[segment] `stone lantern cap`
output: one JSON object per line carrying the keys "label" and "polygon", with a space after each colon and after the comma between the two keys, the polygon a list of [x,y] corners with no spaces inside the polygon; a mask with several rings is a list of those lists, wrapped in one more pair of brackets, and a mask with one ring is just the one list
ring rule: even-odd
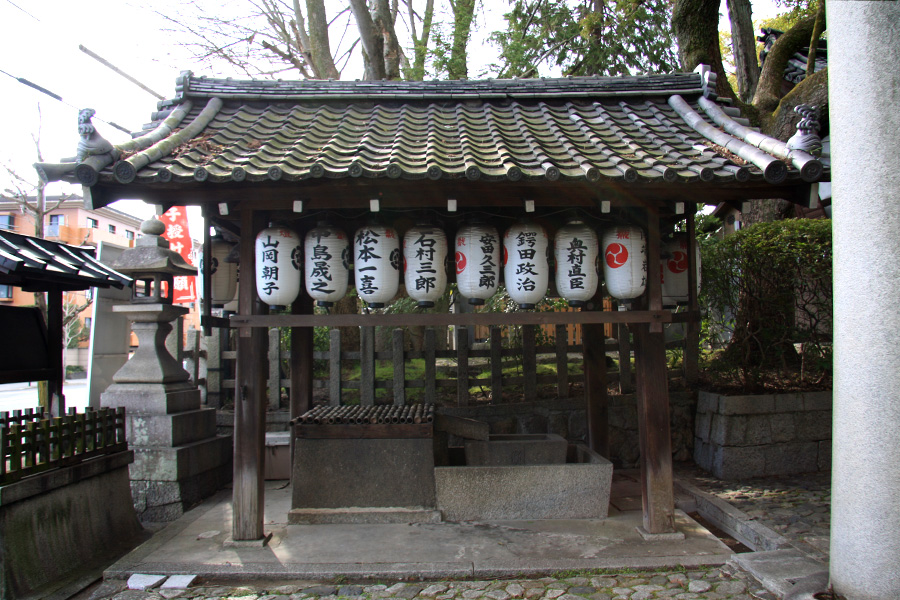
{"label": "stone lantern cap", "polygon": [[120,272],[129,274],[166,273],[174,276],[185,275],[197,275],[197,269],[188,263],[176,252],[169,248],[169,242],[161,237],[165,230],[165,224],[160,220],[153,218],[144,221],[141,225],[141,231],[144,235],[137,240],[133,248],[123,251],[113,264],[113,268]]}

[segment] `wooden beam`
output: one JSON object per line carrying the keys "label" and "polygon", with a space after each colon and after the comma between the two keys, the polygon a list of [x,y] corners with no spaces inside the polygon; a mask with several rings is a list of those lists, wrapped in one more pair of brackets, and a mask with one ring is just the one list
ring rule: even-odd
{"label": "wooden beam", "polygon": [[[659,212],[653,207],[648,207],[646,211],[647,219],[647,251],[648,273],[646,291],[646,306],[651,311],[658,311],[662,309],[662,296],[660,270],[660,231]],[[664,330],[662,323],[651,323],[650,332],[660,333]]]}
{"label": "wooden beam", "polygon": [[660,324],[672,322],[674,314],[667,310],[638,311],[615,311],[506,313],[387,314],[377,315],[350,314],[344,315],[233,315],[230,320],[232,326],[269,327],[326,327],[405,326],[442,327],[452,325],[482,325],[486,326],[563,324],[576,323],[656,323]]}
{"label": "wooden beam", "polygon": [[683,368],[685,381],[689,385],[695,384],[699,378],[700,330],[698,293],[697,286],[700,265],[698,264],[697,257],[698,244],[697,244],[695,215],[697,206],[690,202],[687,207],[688,269],[688,311],[698,316],[687,321],[685,327],[685,333],[683,359]]}
{"label": "wooden beam", "polygon": [[[241,327],[238,332],[235,407],[233,504],[232,536],[234,540],[260,540],[264,538],[264,468],[266,403],[265,392],[267,331],[263,328]],[[255,283],[255,236],[264,226],[263,214],[246,210],[242,217],[242,230],[247,233],[242,237],[240,250],[242,275],[239,284],[239,310],[241,315],[246,316],[262,314],[266,309],[256,296]]]}
{"label": "wooden beam", "polygon": [[66,410],[63,393],[64,371],[64,362],[63,355],[65,351],[63,344],[63,292],[58,288],[52,288],[47,293],[47,299],[48,321],[47,326],[49,357],[49,366],[53,373],[52,378],[48,380],[48,407],[50,414],[54,417],[60,417],[64,415]]}
{"label": "wooden beam", "polygon": [[675,533],[674,516],[674,501],[669,409],[664,333],[651,333],[649,324],[633,325],[635,346],[637,402],[643,511],[643,527],[648,534]]}
{"label": "wooden beam", "polygon": [[211,263],[210,258],[212,256],[211,249],[210,223],[209,216],[210,206],[205,205],[201,207],[204,229],[203,240],[203,252],[202,269],[200,275],[204,292],[205,292],[201,308],[201,326],[203,330],[203,335],[207,336],[211,335],[211,323],[210,321],[212,306]]}

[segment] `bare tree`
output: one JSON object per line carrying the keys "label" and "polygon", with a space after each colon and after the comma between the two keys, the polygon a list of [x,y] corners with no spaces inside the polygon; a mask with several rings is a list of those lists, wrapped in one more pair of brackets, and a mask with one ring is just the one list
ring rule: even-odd
{"label": "bare tree", "polygon": [[[226,64],[250,77],[267,76],[293,71],[305,79],[339,79],[356,51],[361,53],[365,79],[424,79],[434,35],[435,0],[420,0],[422,6],[416,7],[416,0],[352,0],[333,9],[329,18],[327,9],[337,4],[320,0],[305,0],[304,7],[299,0],[248,0],[240,5],[241,14],[228,15],[225,9],[211,12],[208,5],[197,0],[190,0],[178,14],[160,13],[180,33],[187,34],[182,43],[197,58],[214,65]],[[449,0],[453,16],[453,74],[465,71],[465,56],[476,0]],[[411,61],[400,40],[411,40]]]}

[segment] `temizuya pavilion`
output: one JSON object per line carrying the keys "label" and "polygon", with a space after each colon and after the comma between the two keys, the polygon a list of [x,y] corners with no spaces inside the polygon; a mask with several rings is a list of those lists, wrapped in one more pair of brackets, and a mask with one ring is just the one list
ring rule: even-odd
{"label": "temizuya pavilion", "polygon": [[465,216],[477,213],[544,220],[551,230],[568,209],[602,226],[630,223],[646,231],[650,273],[655,273],[661,236],[685,218],[690,240],[697,205],[780,197],[804,205],[817,201],[816,185],[827,175],[815,157],[747,128],[737,110],[717,102],[708,69],[696,73],[639,77],[410,82],[334,81],[247,81],[202,78],[185,71],[178,79],[175,98],[161,102],[145,132],[111,151],[102,147],[77,165],[38,165],[45,177],[82,183],[87,207],[98,208],[122,198],[139,198],[156,205],[200,205],[209,223],[240,238],[239,313],[229,321],[238,331],[233,539],[263,539],[263,454],[264,450],[266,327],[292,326],[292,417],[311,407],[312,326],[579,323],[586,328],[584,337],[588,430],[592,448],[606,454],[606,394],[602,323],[629,323],[634,334],[640,438],[644,528],[652,535],[674,532],[669,415],[663,324],[681,319],[696,341],[699,320],[694,269],[690,269],[688,311],[676,315],[663,307],[659,277],[648,277],[645,293],[626,311],[585,310],[569,313],[509,314],[312,315],[312,301],[302,292],[289,315],[270,315],[257,297],[254,275],[254,239],[271,221],[285,222],[302,236],[324,215],[350,233],[375,209],[383,222],[415,209],[440,214],[450,238]]}

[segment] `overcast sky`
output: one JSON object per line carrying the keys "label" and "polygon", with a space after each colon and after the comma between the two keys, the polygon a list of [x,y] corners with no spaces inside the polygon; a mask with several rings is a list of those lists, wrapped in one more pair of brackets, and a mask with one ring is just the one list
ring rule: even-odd
{"label": "overcast sky", "polygon": [[[31,136],[41,129],[41,146],[45,161],[51,162],[74,155],[77,144],[77,108],[90,107],[98,111],[94,122],[101,134],[115,144],[130,137],[98,120],[115,122],[130,130],[138,130],[155,108],[155,98],[80,51],[77,47],[82,44],[165,97],[173,96],[175,80],[181,70],[193,70],[197,75],[211,74],[207,67],[195,63],[187,51],[176,44],[165,20],[154,12],[179,5],[176,0],[137,1],[133,0],[41,0],[0,0],[0,21],[4,26],[0,42],[0,69],[13,76],[27,79],[61,96],[67,105],[32,90],[0,72],[0,97],[6,122],[0,131],[0,162],[11,165],[22,175],[33,180],[36,176],[30,165],[37,159]],[[486,35],[503,25],[502,15],[508,4],[499,0],[483,0],[473,36],[472,48],[483,46]],[[470,54],[473,62],[480,58],[483,64],[473,64],[471,72],[484,72],[496,50],[485,47]],[[754,19],[774,14],[771,0],[761,3],[755,0]],[[51,193],[80,193],[80,188],[58,184],[51,187]],[[9,186],[4,174],[0,174],[0,190]],[[203,232],[192,227],[192,237],[199,238]],[[136,214],[139,209],[130,204],[126,209]],[[360,74],[349,72],[344,78],[357,78]],[[239,72],[214,74],[241,76]],[[213,0],[211,8],[220,4]]]}

